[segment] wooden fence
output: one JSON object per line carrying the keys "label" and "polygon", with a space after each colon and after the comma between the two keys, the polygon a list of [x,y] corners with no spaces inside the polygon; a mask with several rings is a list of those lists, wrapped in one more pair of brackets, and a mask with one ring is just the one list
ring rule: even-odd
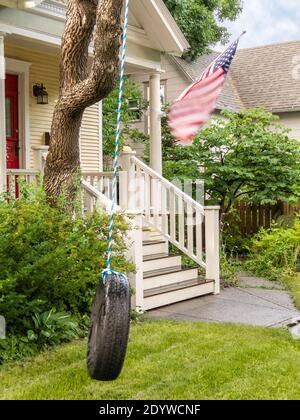
{"label": "wooden fence", "polygon": [[240,231],[243,236],[252,235],[258,232],[261,227],[266,229],[270,228],[272,222],[276,220],[279,216],[286,215],[293,215],[298,208],[291,206],[286,203],[280,202],[275,205],[250,205],[244,202],[239,202],[236,206],[239,213],[240,221]]}

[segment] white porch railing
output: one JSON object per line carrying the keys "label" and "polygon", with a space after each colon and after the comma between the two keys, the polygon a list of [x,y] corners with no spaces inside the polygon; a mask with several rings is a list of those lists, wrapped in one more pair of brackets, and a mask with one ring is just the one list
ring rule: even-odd
{"label": "white porch railing", "polygon": [[113,172],[83,172],[82,175],[82,179],[94,187],[104,195],[111,200],[112,196],[112,186]]}
{"label": "white porch railing", "polygon": [[7,193],[12,197],[18,197],[19,195],[19,181],[22,180],[26,182],[27,183],[31,183],[36,182],[39,171],[28,169],[8,169],[7,172]]}
{"label": "white porch railing", "polygon": [[[142,216],[143,224],[152,227],[162,235],[165,239],[206,270],[206,280],[215,280],[215,293],[219,293],[219,207],[204,207],[137,158],[135,152],[131,151],[121,152],[121,169],[119,173],[118,188],[118,205],[124,212]],[[112,174],[101,173],[99,174],[91,174],[93,191],[91,188],[91,178],[86,178],[83,185],[89,201],[92,204],[85,206],[89,211],[98,206],[108,210],[111,206],[109,189],[102,189],[103,182],[110,183]],[[142,247],[142,243],[138,245]]]}

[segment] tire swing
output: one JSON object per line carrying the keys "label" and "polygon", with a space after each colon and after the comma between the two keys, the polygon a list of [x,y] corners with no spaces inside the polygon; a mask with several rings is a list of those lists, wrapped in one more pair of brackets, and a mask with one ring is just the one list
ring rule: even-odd
{"label": "tire swing", "polygon": [[125,11],[122,48],[121,67],[117,123],[114,162],[114,172],[112,188],[112,204],[109,228],[107,266],[103,272],[101,281],[98,286],[94,300],[92,309],[88,340],[87,365],[88,371],[91,378],[101,381],[109,381],[114,380],[120,375],[126,354],[130,324],[131,297],[129,281],[124,274],[116,272],[111,269],[111,261],[113,238],[113,229],[116,201],[117,171],[122,104],[126,47],[128,22],[129,0],[125,0]]}

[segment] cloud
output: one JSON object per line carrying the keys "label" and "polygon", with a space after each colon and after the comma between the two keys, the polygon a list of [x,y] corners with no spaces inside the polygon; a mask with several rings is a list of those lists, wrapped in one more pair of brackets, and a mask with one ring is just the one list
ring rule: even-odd
{"label": "cloud", "polygon": [[[232,40],[239,36],[243,30],[247,30],[247,34],[241,39],[240,46],[242,48],[252,47],[295,40],[300,40],[300,9],[299,0],[244,0],[243,12],[235,22],[225,22],[224,26],[226,26],[231,34]],[[213,49],[221,50],[225,47],[219,44]]]}

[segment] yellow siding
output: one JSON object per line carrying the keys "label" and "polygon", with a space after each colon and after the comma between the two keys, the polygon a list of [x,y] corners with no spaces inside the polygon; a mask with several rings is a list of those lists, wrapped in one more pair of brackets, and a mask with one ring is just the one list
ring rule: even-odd
{"label": "yellow siding", "polygon": [[300,140],[300,113],[298,110],[297,112],[293,112],[285,113],[278,114],[280,118],[280,122],[286,126],[287,128],[291,129],[290,137]]}
{"label": "yellow siding", "polygon": [[161,65],[165,72],[161,75],[162,79],[167,79],[167,102],[171,103],[180,96],[181,93],[191,84],[191,80],[184,76],[182,72],[172,60],[171,58],[166,55],[162,55],[162,60]]}
{"label": "yellow siding", "polygon": [[[44,144],[44,132],[50,132],[53,111],[55,102],[58,96],[59,80],[59,59],[58,55],[44,54],[38,51],[22,48],[5,42],[5,57],[11,58],[32,63],[30,70],[29,80],[30,92],[29,97],[30,105],[30,148],[35,145]],[[86,171],[97,171],[99,168],[99,139],[98,116],[98,105],[95,105],[85,111],[81,131],[81,153],[82,169]],[[36,100],[32,95],[32,85],[36,83],[43,83],[49,95],[49,105],[37,105]],[[33,169],[33,154],[31,148],[30,155],[30,164]]]}

